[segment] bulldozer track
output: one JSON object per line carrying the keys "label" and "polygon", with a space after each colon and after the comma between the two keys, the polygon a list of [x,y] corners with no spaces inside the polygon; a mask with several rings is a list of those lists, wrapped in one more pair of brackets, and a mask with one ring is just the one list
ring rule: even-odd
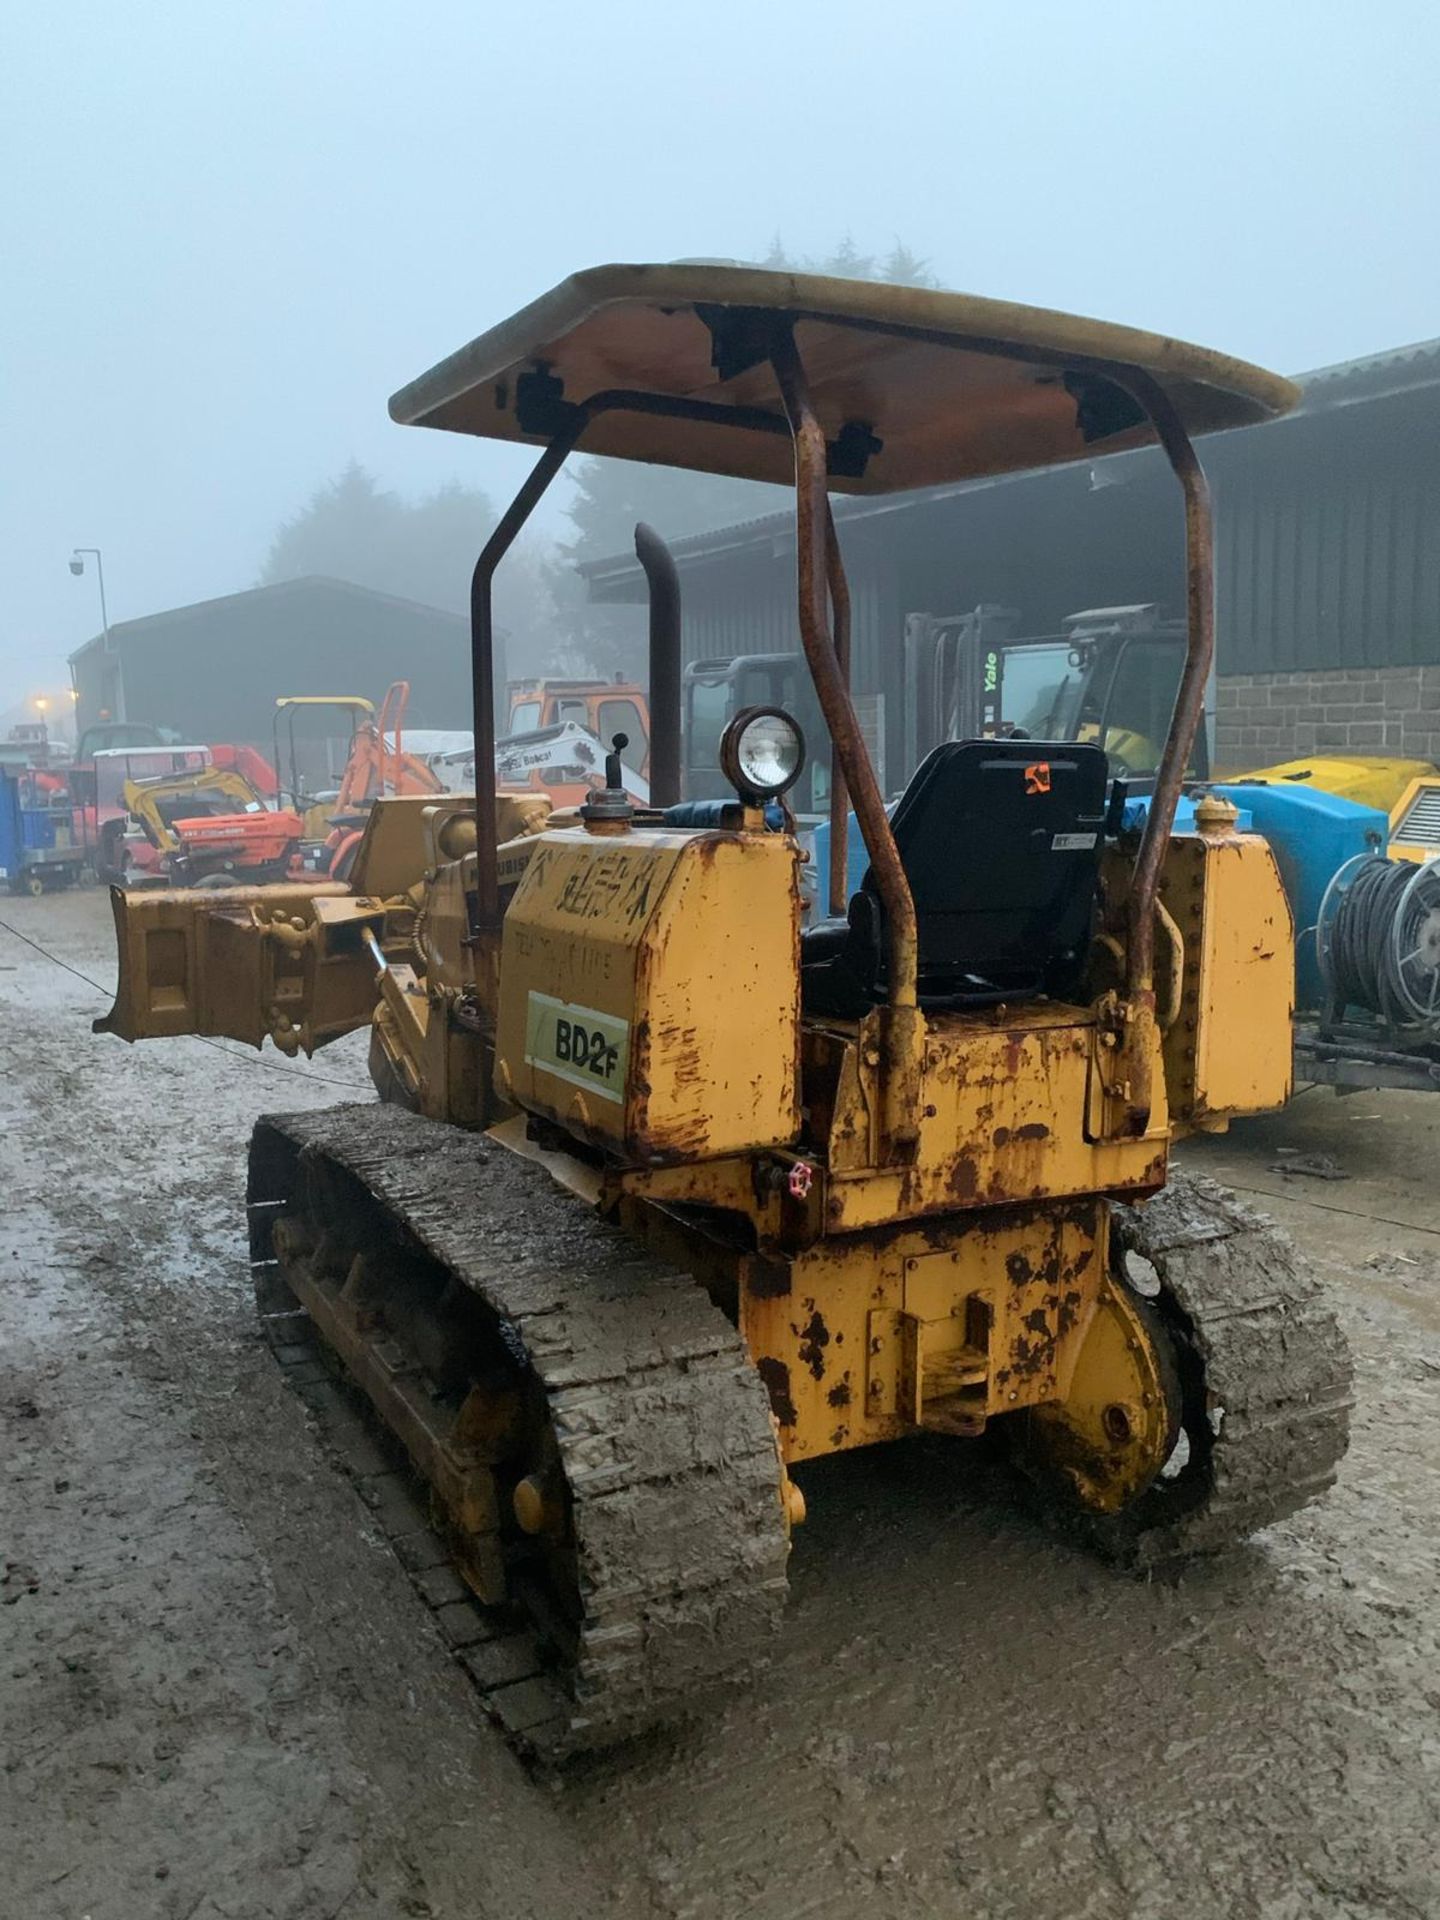
{"label": "bulldozer track", "polygon": [[1347,1444],[1354,1374],[1349,1348],[1319,1281],[1302,1271],[1289,1236],[1214,1181],[1173,1171],[1165,1189],[1140,1209],[1116,1203],[1111,1214],[1119,1252],[1138,1254],[1155,1268],[1161,1289],[1156,1305],[1172,1330],[1186,1387],[1188,1460],[1171,1481],[1161,1480],[1129,1512],[1091,1524],[1092,1539],[1105,1553],[1150,1570],[1224,1550],[1306,1505],[1332,1483]]}
{"label": "bulldozer track", "polygon": [[[380,1103],[261,1119],[252,1140],[248,1201],[252,1263],[263,1329],[277,1358],[307,1401],[493,1716],[526,1755],[554,1762],[673,1721],[715,1688],[747,1679],[763,1660],[785,1604],[788,1533],[780,1499],[779,1455],[767,1398],[735,1330],[687,1275],[647,1255],[538,1167],[481,1138]],[[483,1604],[458,1575],[453,1533],[430,1527],[412,1475],[355,1411],[352,1387],[333,1378],[336,1362],[277,1258],[276,1227],[336,1192],[349,1204],[311,1226],[353,1235],[343,1254],[433,1263],[485,1306],[505,1355],[542,1389],[567,1491],[577,1591],[575,1617],[558,1622],[530,1585],[501,1605]],[[446,1393],[386,1338],[378,1355],[440,1409]]]}

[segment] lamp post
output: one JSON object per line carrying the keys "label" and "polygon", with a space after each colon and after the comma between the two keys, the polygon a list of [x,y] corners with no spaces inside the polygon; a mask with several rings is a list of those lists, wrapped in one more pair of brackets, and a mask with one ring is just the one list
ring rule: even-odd
{"label": "lamp post", "polygon": [[[103,651],[108,656],[112,650],[105,590],[102,553],[99,548],[75,547],[68,563],[71,574],[79,578],[85,571],[85,555],[93,555],[96,562],[96,571],[102,617]],[[117,692],[116,703],[118,719],[124,720],[124,698],[118,670],[116,677]]]}

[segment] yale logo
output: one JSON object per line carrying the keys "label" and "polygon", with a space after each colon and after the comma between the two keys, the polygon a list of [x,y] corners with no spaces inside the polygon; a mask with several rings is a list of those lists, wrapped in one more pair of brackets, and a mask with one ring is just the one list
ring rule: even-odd
{"label": "yale logo", "polygon": [[616,1016],[573,1004],[532,990],[528,995],[525,1063],[617,1103],[623,1101],[628,1058],[629,1022]]}

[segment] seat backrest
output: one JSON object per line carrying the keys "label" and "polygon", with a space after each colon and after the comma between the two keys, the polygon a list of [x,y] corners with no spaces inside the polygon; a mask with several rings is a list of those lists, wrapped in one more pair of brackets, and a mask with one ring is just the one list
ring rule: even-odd
{"label": "seat backrest", "polygon": [[[892,832],[916,903],[922,995],[943,996],[968,980],[1018,992],[1044,991],[1063,997],[1077,987],[1087,959],[1105,821],[1108,781],[1107,757],[1097,745],[1000,739],[943,742],[917,770],[892,817]],[[871,872],[863,886],[878,908],[878,892]]]}

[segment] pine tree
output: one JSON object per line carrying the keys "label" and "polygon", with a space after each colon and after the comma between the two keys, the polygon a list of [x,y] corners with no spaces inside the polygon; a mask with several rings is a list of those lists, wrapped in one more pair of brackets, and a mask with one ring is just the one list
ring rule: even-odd
{"label": "pine tree", "polygon": [[[457,613],[468,613],[470,580],[475,560],[498,516],[488,494],[453,481],[413,503],[380,488],[369,472],[352,459],[338,477],[317,489],[303,509],[280,525],[261,572],[262,585],[309,575],[323,575]],[[497,576],[495,616],[513,674],[544,670],[564,636],[556,634],[545,552],[537,539],[518,541]]]}

